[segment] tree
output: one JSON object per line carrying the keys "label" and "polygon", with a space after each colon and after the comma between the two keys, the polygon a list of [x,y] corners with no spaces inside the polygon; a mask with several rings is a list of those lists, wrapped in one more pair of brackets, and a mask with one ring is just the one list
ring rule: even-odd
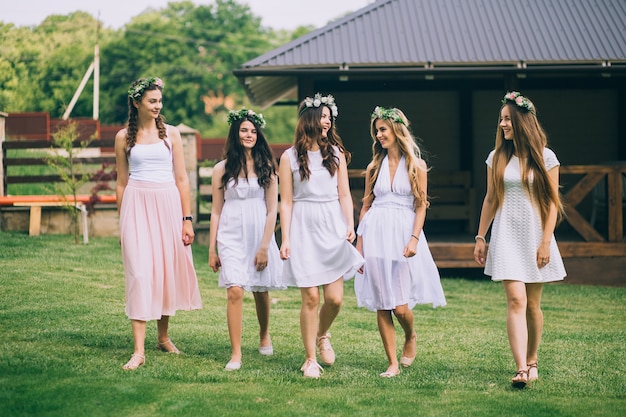
{"label": "tree", "polygon": [[[100,23],[88,13],[78,12],[64,16],[52,14],[36,27],[17,27],[0,23],[0,110],[8,112],[46,111],[55,119],[63,114],[91,61],[96,41],[100,46],[100,122],[105,125],[125,124],[127,118],[127,88],[138,77],[160,76],[165,82],[164,114],[173,125],[183,123],[200,131],[203,136],[225,136],[228,129],[226,116],[229,109],[250,106],[243,89],[232,72],[244,63],[305,33],[312,28],[302,27],[293,32],[261,27],[261,18],[254,15],[248,6],[233,0],[216,0],[213,4],[196,5],[190,1],[171,2],[164,9],[150,9],[134,18],[121,30],[100,29]],[[261,109],[268,119],[268,134],[271,141],[291,141],[296,118],[295,106],[275,108]],[[93,84],[90,79],[71,114],[72,117],[92,117]]]}
{"label": "tree", "polygon": [[60,127],[56,132],[52,134],[54,147],[52,149],[52,155],[46,158],[47,163],[62,180],[60,183],[54,183],[54,189],[57,195],[66,203],[63,207],[67,208],[71,214],[75,243],[79,243],[79,226],[78,222],[79,210],[77,199],[80,188],[90,180],[90,176],[82,169],[82,165],[77,162],[77,158],[79,153],[87,148],[89,140],[80,141],[79,148],[74,148],[78,137],[76,122],[70,122],[65,125]]}

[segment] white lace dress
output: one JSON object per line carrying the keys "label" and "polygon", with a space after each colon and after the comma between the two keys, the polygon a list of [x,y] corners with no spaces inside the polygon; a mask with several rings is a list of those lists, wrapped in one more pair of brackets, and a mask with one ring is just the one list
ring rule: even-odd
{"label": "white lace dress", "polygon": [[[284,261],[283,282],[288,286],[304,288],[328,284],[340,278],[351,279],[363,263],[363,259],[354,246],[346,240],[347,225],[338,198],[337,175],[332,176],[322,164],[321,151],[308,152],[310,175],[308,180],[301,181],[295,148],[291,147],[285,151],[289,156],[293,182],[293,204],[290,234],[290,258]],[[335,154],[339,152],[338,148],[334,147]]]}
{"label": "white lace dress", "polygon": [[[536,254],[543,236],[543,232],[539,210],[532,202],[528,194],[522,187],[519,159],[514,155],[506,167],[504,173],[504,199],[502,205],[495,215],[491,229],[491,235],[486,259],[485,274],[491,276],[493,281],[512,280],[530,283],[548,282],[563,280],[566,274],[561,256],[554,235],[552,235],[550,246],[550,262],[542,268],[537,267]],[[548,148],[544,148],[543,156],[547,171],[560,164],[554,152]],[[492,150],[486,161],[487,166],[492,167],[494,152]]]}
{"label": "white lace dress", "polygon": [[264,231],[267,213],[264,188],[260,188],[257,177],[249,177],[248,180],[239,177],[237,185],[232,178],[224,193],[225,201],[221,212],[217,236],[217,249],[222,266],[220,272],[218,283],[219,287],[239,286],[249,291],[260,292],[287,288],[281,282],[283,262],[280,258],[277,244],[273,235],[268,250],[268,263],[266,268],[258,272],[253,262],[260,246]]}
{"label": "white lace dress", "polygon": [[382,163],[379,175],[373,190],[375,197],[371,207],[360,222],[357,232],[362,237],[365,262],[363,274],[357,274],[355,280],[355,290],[358,306],[367,308],[373,311],[380,310],[391,310],[406,303],[411,310],[417,304],[431,304],[435,307],[444,306],[446,302],[438,270],[431,255],[423,230],[420,234],[415,256],[408,258],[403,256],[404,248],[411,238],[415,216],[413,205],[414,197],[412,193],[404,157],[401,159],[392,183],[389,170],[388,158],[386,156]]}

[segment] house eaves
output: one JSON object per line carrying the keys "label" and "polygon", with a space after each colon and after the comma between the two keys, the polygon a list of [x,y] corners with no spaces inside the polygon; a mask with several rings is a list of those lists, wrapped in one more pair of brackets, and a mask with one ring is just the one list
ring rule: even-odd
{"label": "house eaves", "polygon": [[419,73],[462,73],[478,71],[522,72],[543,71],[623,71],[626,63],[626,2],[621,0],[379,0],[357,11],[248,62],[234,71],[253,102],[266,106],[288,95],[294,96],[298,77],[307,74],[348,75]]}

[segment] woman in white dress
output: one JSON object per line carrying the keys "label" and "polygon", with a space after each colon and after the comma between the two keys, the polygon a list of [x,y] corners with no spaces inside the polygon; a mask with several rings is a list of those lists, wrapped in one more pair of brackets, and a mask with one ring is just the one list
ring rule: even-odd
{"label": "woman in white dress", "polygon": [[[279,171],[281,199],[280,212],[282,239],[280,254],[284,261],[283,283],[301,288],[302,305],[300,316],[301,331],[306,357],[305,362],[301,369],[307,378],[319,378],[321,369],[316,359],[316,344],[323,364],[332,365],[335,360],[335,354],[329,341],[330,335],[329,330],[341,307],[343,296],[343,280],[352,278],[364,261],[352,244],[355,238],[352,198],[350,193],[347,170],[347,159],[350,155],[345,149],[339,136],[336,132],[334,122],[338,112],[333,97],[316,94],[313,98],[307,97],[299,107],[299,117],[296,129],[294,145],[283,153],[280,160]],[[324,302],[318,314],[320,299],[319,285],[323,288]]]}
{"label": "woman in white dress", "polygon": [[414,329],[414,316],[412,310],[416,304],[431,303],[433,307],[442,306],[446,303],[438,272],[423,232],[427,206],[427,167],[416,141],[408,129],[409,123],[403,112],[395,108],[387,109],[377,106],[372,115],[371,128],[373,160],[366,169],[365,190],[357,235],[357,248],[365,257],[365,265],[355,279],[355,289],[358,305],[377,312],[377,323],[389,364],[387,370],[379,375],[388,378],[398,375],[400,370],[396,352],[396,340],[393,316],[394,314],[404,331],[405,338],[400,365],[409,368],[416,356],[417,335]]}
{"label": "woman in white dress", "polygon": [[[485,266],[485,274],[491,276],[493,281],[502,281],[507,299],[507,330],[510,346],[518,370],[511,383],[515,388],[524,388],[529,381],[538,379],[538,352],[543,326],[543,315],[540,307],[543,283],[563,280],[566,274],[554,235],[554,230],[564,211],[559,194],[559,162],[553,151],[547,148],[547,137],[536,116],[536,109],[532,102],[518,92],[509,92],[503,97],[494,149],[487,158],[487,189],[482,208],[474,252],[476,262]],[[493,221],[488,251],[485,237]]]}
{"label": "woman in white dress", "polygon": [[224,369],[230,371],[241,369],[242,360],[241,341],[242,335],[242,310],[244,290],[253,291],[260,331],[259,354],[268,356],[274,354],[269,332],[270,302],[269,290],[285,289],[281,283],[282,265],[274,234],[277,215],[278,197],[278,186],[274,158],[262,130],[265,125],[263,116],[245,108],[238,111],[230,111],[228,118],[230,127],[224,150],[224,159],[215,166],[213,172],[212,193],[213,197],[211,215],[209,251],[209,264],[215,273],[220,269],[219,286],[227,289],[227,320],[232,351],[230,359]]}

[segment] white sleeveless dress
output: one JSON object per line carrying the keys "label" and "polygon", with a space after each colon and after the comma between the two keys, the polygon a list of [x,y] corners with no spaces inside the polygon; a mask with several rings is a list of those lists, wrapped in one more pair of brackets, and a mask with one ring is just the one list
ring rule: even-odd
{"label": "white sleeveless dress", "polygon": [[[552,235],[550,245],[550,262],[542,268],[537,267],[536,254],[543,236],[543,231],[539,210],[532,202],[528,194],[522,187],[520,166],[518,157],[513,156],[507,165],[504,172],[504,202],[495,215],[492,226],[484,273],[492,277],[492,281],[513,280],[528,283],[538,283],[564,280],[566,273],[563,262],[554,235]],[[554,152],[548,148],[544,148],[543,156],[546,169],[550,170],[560,164]],[[487,166],[492,167],[495,150],[491,152],[486,161]]]}
{"label": "white sleeveless dress", "polygon": [[404,157],[400,161],[392,183],[389,170],[388,157],[384,157],[373,191],[375,196],[371,207],[360,222],[357,232],[362,237],[365,262],[363,274],[357,274],[355,280],[355,290],[358,306],[367,308],[373,311],[380,310],[392,310],[401,305],[407,305],[411,309],[417,304],[431,304],[435,307],[447,305],[440,279],[440,275],[430,252],[423,230],[420,234],[415,256],[408,258],[403,256],[404,248],[411,238],[415,216],[413,205],[414,197],[412,193]]}
{"label": "white sleeveless dress", "polygon": [[264,231],[267,213],[264,189],[260,187],[256,177],[239,178],[237,184],[232,178],[224,192],[225,201],[220,217],[217,238],[217,249],[222,266],[220,271],[218,283],[219,287],[227,287],[238,286],[250,291],[260,292],[286,288],[281,281],[283,261],[280,259],[279,250],[273,234],[268,249],[268,263],[266,268],[261,271],[257,271],[254,262],[255,256],[259,249]]}
{"label": "white sleeveless dress", "polygon": [[[347,225],[338,198],[337,175],[332,176],[322,164],[321,151],[308,152],[310,175],[308,180],[301,181],[295,148],[291,147],[285,151],[289,157],[293,183],[293,204],[290,235],[290,258],[284,261],[283,282],[288,286],[305,288],[328,284],[340,278],[351,279],[363,263],[363,259],[354,246],[346,240]],[[334,147],[335,155],[340,152],[338,148]]]}

